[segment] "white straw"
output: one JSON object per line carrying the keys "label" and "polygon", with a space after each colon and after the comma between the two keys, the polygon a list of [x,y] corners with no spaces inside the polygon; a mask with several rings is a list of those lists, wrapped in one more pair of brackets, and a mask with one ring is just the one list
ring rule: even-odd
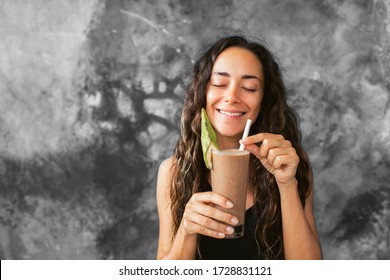
{"label": "white straw", "polygon": [[[248,137],[251,124],[252,121],[249,118],[246,123],[246,124],[243,135],[242,139],[244,139]],[[241,151],[244,150],[245,145],[244,144],[240,144],[239,150]]]}

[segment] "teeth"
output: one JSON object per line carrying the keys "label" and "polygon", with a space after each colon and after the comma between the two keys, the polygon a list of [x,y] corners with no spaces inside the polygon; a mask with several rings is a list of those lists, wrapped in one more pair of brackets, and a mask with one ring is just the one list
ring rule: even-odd
{"label": "teeth", "polygon": [[220,113],[228,116],[233,116],[238,117],[236,116],[241,116],[245,113],[236,112],[238,113],[233,113],[220,110]]}

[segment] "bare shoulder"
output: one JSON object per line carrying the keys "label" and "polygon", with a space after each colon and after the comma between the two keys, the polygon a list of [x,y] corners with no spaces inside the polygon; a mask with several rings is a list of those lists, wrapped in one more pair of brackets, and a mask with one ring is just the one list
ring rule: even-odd
{"label": "bare shoulder", "polygon": [[[166,185],[166,183],[170,183],[172,181],[172,177],[174,166],[174,158],[172,157],[166,159],[160,164],[158,172],[158,179],[157,177],[158,183],[164,183],[161,185]],[[159,184],[156,186],[159,187]]]}
{"label": "bare shoulder", "polygon": [[162,161],[159,167],[159,174],[164,175],[170,175],[171,172],[173,167],[174,167],[174,160],[173,156]]}
{"label": "bare shoulder", "polygon": [[161,204],[165,204],[169,203],[169,195],[170,187],[172,182],[172,178],[174,167],[174,162],[175,162],[173,157],[171,157],[166,159],[160,164],[158,172],[157,181],[157,202]]}

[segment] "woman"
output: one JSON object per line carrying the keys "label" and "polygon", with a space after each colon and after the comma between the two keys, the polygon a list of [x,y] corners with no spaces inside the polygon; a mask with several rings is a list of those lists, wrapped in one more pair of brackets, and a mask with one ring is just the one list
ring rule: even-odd
{"label": "woman", "polygon": [[[159,169],[157,184],[157,203],[160,227],[157,259],[322,259],[321,249],[312,208],[313,200],[313,183],[311,167],[307,156],[301,145],[301,137],[296,114],[286,103],[285,88],[278,65],[269,51],[262,45],[239,36],[231,36],[219,40],[203,53],[195,63],[191,79],[187,88],[181,123],[181,136],[175,148],[173,157],[162,162]],[[241,141],[251,153],[250,170],[250,179],[247,188],[245,236],[234,240],[223,239],[225,235],[231,233],[237,218],[214,206],[218,205],[227,208],[232,207],[232,203],[225,198],[211,191],[210,180],[210,171],[206,168],[203,158],[201,144],[201,108],[205,108],[208,116],[217,136],[217,142],[220,149],[237,148]],[[241,139],[247,118],[252,119],[252,124],[249,138]]]}

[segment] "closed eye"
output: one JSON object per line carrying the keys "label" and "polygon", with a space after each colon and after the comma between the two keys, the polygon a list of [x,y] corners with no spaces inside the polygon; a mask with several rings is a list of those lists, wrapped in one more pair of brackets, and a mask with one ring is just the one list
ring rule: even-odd
{"label": "closed eye", "polygon": [[215,87],[220,88],[225,86],[227,85],[221,84],[211,84]]}
{"label": "closed eye", "polygon": [[249,92],[254,92],[257,90],[255,89],[243,87],[243,89]]}

